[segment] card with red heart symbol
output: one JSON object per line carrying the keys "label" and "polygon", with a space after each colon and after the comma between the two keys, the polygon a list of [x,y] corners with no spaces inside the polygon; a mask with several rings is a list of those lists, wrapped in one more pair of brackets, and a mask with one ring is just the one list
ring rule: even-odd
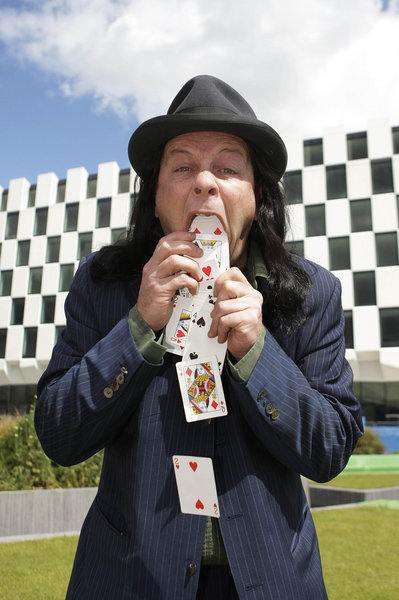
{"label": "card with red heart symbol", "polygon": [[179,455],[173,455],[173,463],[181,511],[183,513],[209,516],[219,518],[220,514],[215,480],[213,468],[212,459],[208,457],[199,457]]}

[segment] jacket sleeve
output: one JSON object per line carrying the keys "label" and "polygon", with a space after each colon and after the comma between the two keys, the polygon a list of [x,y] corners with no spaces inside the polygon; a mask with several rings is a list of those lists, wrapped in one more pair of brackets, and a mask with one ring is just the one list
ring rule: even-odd
{"label": "jacket sleeve", "polygon": [[[66,326],[55,347],[49,364],[38,385],[38,399],[35,411],[35,427],[44,450],[50,458],[63,465],[71,465],[84,460],[104,447],[112,440],[137,406],[159,365],[153,365],[146,361],[138,350],[131,332],[128,315],[130,308],[125,294],[118,288],[101,293],[93,301],[93,285],[90,278],[88,262],[83,259],[75,276],[65,304]],[[110,320],[109,314],[117,315],[115,323]]]}
{"label": "jacket sleeve", "polygon": [[279,342],[268,330],[261,355],[250,377],[244,384],[229,378],[230,395],[239,403],[243,415],[263,446],[279,461],[288,468],[316,481],[326,481],[338,475],[345,466],[362,431],[361,406],[352,391],[352,371],[345,358],[344,327],[340,282],[330,273],[318,267],[313,275],[313,288],[308,302],[307,321],[293,338],[280,338]]}

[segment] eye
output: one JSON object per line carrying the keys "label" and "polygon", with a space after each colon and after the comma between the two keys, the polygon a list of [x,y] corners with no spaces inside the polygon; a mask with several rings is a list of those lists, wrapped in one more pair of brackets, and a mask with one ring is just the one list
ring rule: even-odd
{"label": "eye", "polygon": [[176,167],[175,172],[187,172],[191,170],[189,166],[181,166],[177,168]]}
{"label": "eye", "polygon": [[236,174],[236,171],[230,168],[226,167],[225,167],[221,169],[222,172],[226,174],[233,175],[231,174]]}

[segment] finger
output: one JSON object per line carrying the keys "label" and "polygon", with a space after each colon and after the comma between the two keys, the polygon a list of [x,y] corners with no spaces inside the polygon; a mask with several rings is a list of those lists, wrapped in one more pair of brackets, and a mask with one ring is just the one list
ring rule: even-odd
{"label": "finger", "polygon": [[169,256],[173,255],[173,254],[190,256],[194,258],[200,258],[204,252],[192,241],[195,239],[195,235],[190,232],[175,232],[160,239],[154,251],[153,258],[159,263]]}
{"label": "finger", "polygon": [[165,259],[162,263],[159,264],[155,270],[157,275],[160,279],[184,272],[199,282],[202,278],[202,274],[199,266],[197,262],[189,257],[173,254]]}
{"label": "finger", "polygon": [[220,288],[228,281],[240,282],[249,286],[252,287],[244,275],[241,270],[236,267],[232,267],[223,273],[219,275],[215,283],[214,292],[215,296],[218,296]]}

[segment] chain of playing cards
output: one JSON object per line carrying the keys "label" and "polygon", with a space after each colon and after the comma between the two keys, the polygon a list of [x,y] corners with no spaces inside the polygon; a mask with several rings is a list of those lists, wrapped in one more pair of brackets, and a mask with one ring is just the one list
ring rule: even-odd
{"label": "chain of playing cards", "polygon": [[[220,374],[222,370],[227,348],[227,342],[221,344],[214,338],[209,338],[208,333],[211,323],[211,313],[216,300],[213,293],[214,284],[219,274],[229,269],[229,247],[227,235],[220,220],[214,215],[198,215],[193,220],[190,230],[197,234],[194,242],[204,251],[201,259],[196,259],[203,275],[197,295],[192,296],[187,288],[180,290],[174,299],[172,313],[166,328],[163,342],[169,352],[182,356],[182,360],[176,364],[177,373],[186,420],[190,422],[225,416],[227,411]],[[212,460],[207,457],[174,456],[173,461],[181,509],[185,513],[204,515],[219,517],[219,509]]]}

